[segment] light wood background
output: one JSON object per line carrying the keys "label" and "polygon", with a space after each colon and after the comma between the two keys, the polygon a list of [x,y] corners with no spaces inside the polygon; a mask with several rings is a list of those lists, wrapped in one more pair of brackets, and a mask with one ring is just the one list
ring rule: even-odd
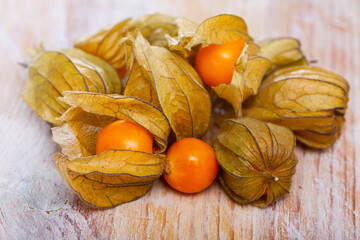
{"label": "light wood background", "polygon": [[[156,0],[96,1],[0,0],[0,239],[177,239],[360,239],[360,122],[360,56],[360,0],[301,1],[263,0],[202,1],[190,0]],[[208,189],[196,195],[186,195],[173,191],[161,180],[157,182],[149,193],[142,199],[107,210],[94,210],[84,204],[65,186],[52,161],[52,155],[60,149],[51,140],[50,126],[39,118],[23,101],[20,94],[27,77],[27,71],[16,63],[30,61],[23,48],[37,46],[42,42],[47,49],[69,48],[77,37],[97,32],[102,27],[113,24],[125,18],[155,12],[183,16],[199,22],[208,17],[221,13],[233,13],[241,16],[247,21],[250,33],[257,41],[269,37],[292,36],[301,40],[304,51],[310,60],[317,60],[316,65],[343,75],[351,84],[349,107],[342,136],[332,148],[322,151],[311,150],[299,145],[296,150],[299,161],[291,192],[284,199],[265,209],[237,205],[224,194],[217,182]]]}

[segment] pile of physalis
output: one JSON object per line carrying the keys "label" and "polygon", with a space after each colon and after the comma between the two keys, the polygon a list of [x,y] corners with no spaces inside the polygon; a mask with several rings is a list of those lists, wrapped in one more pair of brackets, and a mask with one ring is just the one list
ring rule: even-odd
{"label": "pile of physalis", "polygon": [[[133,19],[128,19],[88,37],[76,40],[73,50],[49,51],[42,48],[28,51],[34,57],[28,65],[29,75],[23,94],[26,103],[41,117],[52,125],[53,140],[63,148],[54,158],[60,173],[73,190],[86,202],[98,208],[108,208],[140,198],[148,192],[154,182],[162,175],[171,186],[181,192],[194,193],[207,189],[217,176],[224,191],[235,201],[241,204],[249,203],[261,207],[267,206],[289,192],[297,163],[294,147],[297,140],[310,147],[319,148],[329,148],[340,135],[348,98],[349,86],[346,80],[337,74],[309,65],[300,48],[299,42],[291,38],[281,38],[255,42],[248,34],[245,22],[239,17],[231,15],[220,15],[204,20],[200,25],[186,19],[155,14]],[[199,139],[208,131],[212,122],[213,147]]]}

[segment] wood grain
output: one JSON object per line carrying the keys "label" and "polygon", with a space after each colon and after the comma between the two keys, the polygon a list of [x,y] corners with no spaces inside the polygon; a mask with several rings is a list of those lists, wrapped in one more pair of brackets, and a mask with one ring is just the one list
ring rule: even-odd
{"label": "wood grain", "polygon": [[[335,0],[323,1],[304,0],[300,1],[262,0],[201,1],[183,0],[120,1],[110,0],[75,1],[45,0],[36,1],[2,0],[0,4],[0,201],[0,239],[218,239],[360,239],[360,110],[358,105],[360,92],[360,2],[356,0],[339,1]],[[30,61],[23,48],[35,47],[42,42],[47,49],[69,48],[77,37],[95,32],[107,25],[112,25],[124,18],[152,12],[160,12],[189,18],[199,22],[207,17],[221,13],[233,13],[241,16],[247,21],[250,33],[255,39],[260,40],[267,37],[290,36],[300,39],[304,51],[310,60],[317,60],[316,65],[343,75],[351,84],[349,108],[342,136],[332,148],[322,151],[312,150],[299,145],[296,150],[299,161],[291,192],[282,200],[265,209],[238,205],[228,198],[216,182],[204,192],[194,195],[186,195],[173,191],[161,180],[157,182],[149,193],[142,199],[107,210],[93,210],[83,203],[64,185],[51,158],[58,148],[51,140],[50,126],[39,118],[21,99],[20,95],[28,73],[17,63]]]}

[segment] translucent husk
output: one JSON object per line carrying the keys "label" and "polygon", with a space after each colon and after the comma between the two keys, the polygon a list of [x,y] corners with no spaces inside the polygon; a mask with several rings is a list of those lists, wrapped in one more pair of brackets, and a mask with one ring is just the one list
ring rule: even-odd
{"label": "translucent husk", "polygon": [[63,92],[68,91],[83,91],[114,94],[112,93],[120,93],[121,89],[121,83],[118,74],[112,66],[99,58],[86,53],[77,49],[73,49],[58,51],[44,51],[41,47],[40,50],[35,50],[31,51],[35,56],[28,66],[29,72],[29,77],[25,85],[22,95],[26,103],[43,119],[54,125],[60,125],[62,121],[56,120],[70,107],[57,99],[63,96]]}
{"label": "translucent husk", "polygon": [[340,135],[343,118],[345,112],[348,99],[349,86],[346,80],[337,74],[316,67],[306,66],[297,66],[281,69],[268,76],[261,84],[258,95],[254,96],[245,103],[243,112],[245,116],[252,117],[284,126],[293,130],[298,140],[309,146],[317,148],[323,148],[330,147]]}
{"label": "translucent husk", "polygon": [[162,110],[169,120],[171,127],[175,134],[178,140],[189,137],[200,138],[205,134],[210,124],[211,114],[211,104],[209,95],[196,71],[188,62],[179,55],[163,47],[151,46],[138,30],[135,38],[130,35],[124,40],[126,48],[127,58],[127,74],[124,95],[138,97],[162,109]]}
{"label": "translucent husk", "polygon": [[241,39],[246,42],[246,46],[234,65],[232,80],[229,84],[222,84],[212,88],[220,98],[222,98],[229,102],[233,107],[236,117],[241,117],[242,113],[241,108],[243,101],[247,99],[250,95],[255,95],[262,79],[266,72],[270,70],[271,64],[270,60],[260,55],[259,54],[259,48],[256,44],[252,42],[252,38],[248,35],[246,23],[242,18],[233,15],[223,14],[206,19],[198,25],[190,21],[183,19],[178,19],[177,22],[179,28],[177,37],[168,38],[170,49],[180,53],[182,56],[192,56],[196,54],[196,47],[205,47],[214,44],[223,44]]}
{"label": "translucent husk", "polygon": [[286,37],[278,38],[267,39],[256,43],[259,45],[261,54],[272,62],[272,66],[267,74],[280,69],[293,66],[297,66],[308,65],[308,62],[301,49],[300,43],[297,39]]}
{"label": "translucent husk", "polygon": [[108,62],[118,70],[124,67],[126,62],[124,45],[121,44],[122,38],[127,36],[128,33],[133,34],[137,28],[149,42],[152,45],[156,46],[167,47],[167,40],[165,39],[165,35],[173,36],[177,36],[177,28],[174,17],[173,17],[157,13],[155,14],[150,14],[137,18],[131,19],[127,19],[110,28],[106,28],[95,34],[90,36],[85,36],[78,39],[75,43],[75,47],[99,57]]}
{"label": "translucent husk", "polygon": [[[123,203],[135,200],[145,195],[152,185],[162,174],[165,155],[161,154],[165,151],[170,128],[168,121],[164,114],[152,105],[137,98],[118,95],[111,95],[82,92],[65,92],[62,101],[71,106],[58,120],[65,122],[61,126],[52,128],[53,140],[61,145],[62,151],[55,155],[54,159],[59,170],[65,180],[71,187],[84,201],[97,208],[107,208],[116,206]],[[97,136],[104,126],[119,119],[121,119],[139,124],[153,134],[155,142],[154,147],[154,154],[129,150],[109,150],[100,154],[95,153]]]}
{"label": "translucent husk", "polygon": [[217,137],[214,146],[216,156],[220,166],[219,179],[222,186],[226,193],[235,201],[241,204],[251,204],[260,207],[264,207],[272,203],[290,191],[292,177],[295,173],[295,168],[297,163],[297,159],[294,152],[295,142],[295,138],[293,134],[289,129],[273,124],[250,118],[242,118],[240,119],[230,119],[223,122],[220,132]]}

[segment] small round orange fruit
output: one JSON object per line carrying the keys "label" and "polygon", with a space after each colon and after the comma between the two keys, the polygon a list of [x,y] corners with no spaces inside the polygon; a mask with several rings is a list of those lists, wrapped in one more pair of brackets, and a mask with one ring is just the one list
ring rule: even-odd
{"label": "small round orange fruit", "polygon": [[174,143],[169,149],[166,154],[165,167],[163,176],[168,184],[175,189],[181,192],[188,193],[197,193],[209,187],[216,177],[218,172],[218,165],[213,148],[208,144],[201,140],[194,138],[185,138]]}
{"label": "small round orange fruit", "polygon": [[120,78],[124,77],[126,74],[126,65],[121,68],[117,70],[118,74],[119,74]]}
{"label": "small round orange fruit", "polygon": [[200,48],[196,56],[195,67],[200,76],[205,84],[210,87],[214,87],[219,85],[223,83],[228,84],[231,82],[233,71],[234,64],[241,54],[245,46],[245,42],[241,39],[236,41],[223,44],[215,45],[213,44],[203,48]]}
{"label": "small round orange fruit", "polygon": [[110,149],[117,149],[115,150],[125,149],[144,152],[149,153],[153,153],[153,136],[145,129],[141,126],[137,124],[130,122],[122,120],[117,120],[104,127],[99,134],[97,138],[96,147],[96,155],[106,151]]}

